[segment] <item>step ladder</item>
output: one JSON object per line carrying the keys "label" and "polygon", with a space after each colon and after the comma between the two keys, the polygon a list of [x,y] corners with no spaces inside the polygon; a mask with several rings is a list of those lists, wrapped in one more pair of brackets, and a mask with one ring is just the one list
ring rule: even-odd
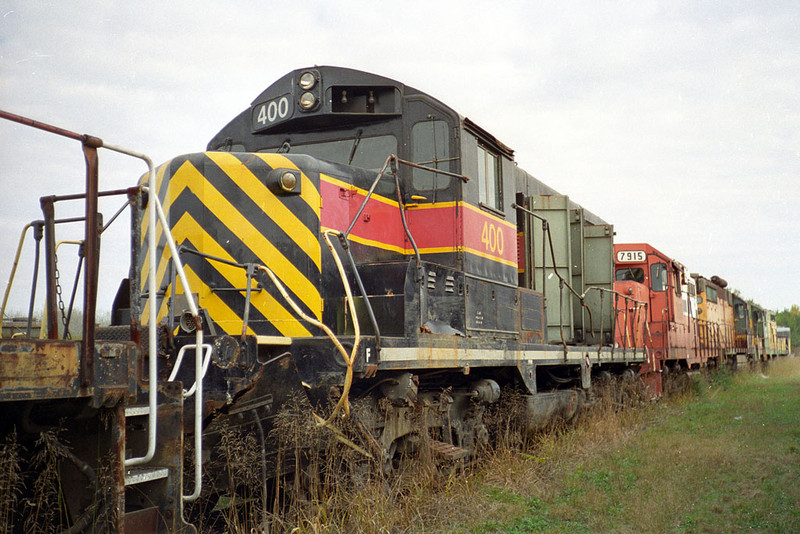
{"label": "step ladder", "polygon": [[434,455],[435,456],[445,460],[449,460],[453,461],[463,459],[469,457],[469,451],[463,448],[441,441],[431,440],[430,445],[431,450]]}
{"label": "step ladder", "polygon": [[[194,527],[183,522],[183,390],[180,383],[164,382],[158,385],[157,422],[158,445],[152,458],[148,462],[134,465],[125,465],[122,472],[125,498],[124,523],[126,533],[141,532],[155,533],[170,532],[187,533],[195,531]],[[148,441],[150,409],[148,405],[133,405],[124,407],[124,455],[130,457],[138,455],[147,448]]]}
{"label": "step ladder", "polygon": [[168,468],[164,467],[136,467],[132,468],[126,468],[124,476],[125,487],[161,479],[167,478],[170,472]]}
{"label": "step ladder", "polygon": [[[162,479],[167,478],[170,472],[169,468],[165,467],[154,467],[126,466],[124,470],[124,482],[126,487]],[[126,422],[126,426],[129,419],[144,417],[149,415],[150,411],[149,406],[145,405],[139,405],[137,406],[127,406],[124,411]]]}
{"label": "step ladder", "polygon": [[[190,395],[172,375],[167,382],[158,383],[156,279],[157,259],[156,244],[162,239],[168,247],[192,317],[199,318],[199,311],[183,268],[177,248],[157,193],[156,173],[151,161],[147,158],[149,173],[147,190],[150,194],[148,205],[149,274],[147,282],[149,299],[147,393],[147,405],[126,406],[122,428],[122,457],[125,492],[125,532],[196,532],[195,528],[183,521],[183,502],[198,499],[201,490],[202,472],[202,406],[204,363],[206,368],[210,359],[210,346],[203,343],[203,331],[201,327],[196,328],[195,384],[192,389],[195,403],[195,449],[194,454],[195,474],[194,493],[183,495],[183,468],[184,398]],[[163,234],[158,240],[156,234],[156,220],[160,222]],[[139,418],[146,418],[142,433],[135,421]],[[128,458],[128,445],[137,452]],[[207,352],[206,361],[200,356]]]}

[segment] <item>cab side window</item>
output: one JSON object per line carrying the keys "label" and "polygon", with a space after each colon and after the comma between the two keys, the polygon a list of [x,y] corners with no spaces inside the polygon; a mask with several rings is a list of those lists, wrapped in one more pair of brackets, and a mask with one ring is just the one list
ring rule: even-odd
{"label": "cab side window", "polygon": [[502,179],[500,160],[500,156],[484,145],[478,144],[477,150],[478,168],[477,174],[479,190],[479,202],[491,208],[502,211],[503,202]]}
{"label": "cab side window", "polygon": [[706,296],[708,301],[714,303],[716,303],[718,299],[717,290],[713,288],[707,286],[706,291]]}
{"label": "cab side window", "polygon": [[639,267],[627,267],[625,268],[617,269],[615,273],[615,281],[634,281],[640,283],[644,283],[645,278],[643,269]]}
{"label": "cab side window", "polygon": [[685,283],[683,278],[683,274],[681,270],[676,266],[674,266],[673,273],[673,278],[675,281],[675,285],[674,289],[676,296],[681,296],[681,290]]}
{"label": "cab side window", "polygon": [[665,263],[656,263],[651,266],[651,289],[654,291],[665,291],[668,284],[667,281],[667,271]]}

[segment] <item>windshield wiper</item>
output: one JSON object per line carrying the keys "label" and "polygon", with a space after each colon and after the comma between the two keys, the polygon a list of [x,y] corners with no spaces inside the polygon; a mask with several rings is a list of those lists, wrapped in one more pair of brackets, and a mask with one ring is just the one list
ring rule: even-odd
{"label": "windshield wiper", "polygon": [[355,156],[357,148],[360,142],[361,136],[363,132],[363,129],[358,129],[354,141],[347,163],[347,166],[351,164]]}

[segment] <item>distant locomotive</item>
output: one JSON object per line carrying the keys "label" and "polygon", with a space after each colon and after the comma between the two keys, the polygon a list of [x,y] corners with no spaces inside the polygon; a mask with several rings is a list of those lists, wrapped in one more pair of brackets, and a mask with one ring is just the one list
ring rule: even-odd
{"label": "distant locomotive", "polygon": [[715,275],[709,279],[695,273],[690,273],[683,265],[660,252],[648,244],[615,244],[616,258],[615,289],[622,294],[636,294],[639,300],[647,302],[649,335],[644,338],[652,357],[642,369],[642,376],[655,393],[661,394],[662,372],[690,370],[710,365],[717,366],[724,364],[735,366],[741,361],[758,361],[789,354],[789,345],[778,343],[774,313],[746,301],[726,288],[728,283]]}
{"label": "distant locomotive", "polygon": [[[82,142],[88,165],[86,194],[43,198],[44,220],[34,222],[38,244],[44,236],[47,271],[45,340],[20,335],[0,343],[0,431],[32,451],[46,432],[69,461],[60,462],[60,486],[67,494],[60,526],[77,531],[102,521],[108,531],[193,531],[184,518],[183,503],[200,495],[203,469],[223,427],[247,427],[260,437],[264,477],[280,471],[270,432],[284,404],[301,395],[316,407],[333,401],[335,415],[355,404],[385,463],[425,431],[439,454],[453,459],[468,456],[489,438],[482,418],[485,408],[511,392],[524,400],[527,428],[538,428],[554,417],[569,418],[591,399],[594,378],[640,373],[657,394],[664,368],[693,368],[729,353],[716,351],[718,342],[738,346],[739,330],[722,330],[708,305],[698,317],[695,289],[729,299],[717,282],[693,279],[684,268],[646,245],[615,249],[612,226],[515,166],[512,150],[478,125],[427,94],[384,77],[334,66],[294,70],[270,86],[210,141],[206,152],[176,157],[150,172],[136,188],[98,193],[95,152],[102,147],[123,151],[96,138],[44,127]],[[131,210],[131,269],[113,301],[111,326],[94,326],[100,230],[97,197],[123,193]],[[57,269],[54,202],[84,198],[84,318],[80,340],[69,340],[57,310],[63,309]],[[194,440],[191,494],[183,488],[184,434]],[[765,327],[749,321],[747,344],[756,343]],[[419,427],[409,415],[424,407],[427,415]],[[740,318],[734,303],[722,319]],[[6,113],[3,117],[41,127],[45,126]],[[218,494],[237,490],[220,485]]]}

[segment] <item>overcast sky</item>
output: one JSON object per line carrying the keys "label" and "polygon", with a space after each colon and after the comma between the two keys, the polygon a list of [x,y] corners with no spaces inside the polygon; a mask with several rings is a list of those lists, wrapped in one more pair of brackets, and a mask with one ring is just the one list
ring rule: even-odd
{"label": "overcast sky", "polygon": [[[800,302],[800,3],[789,1],[686,1],[576,2],[362,1],[162,2],[119,2],[0,0],[0,108],[149,154],[157,164],[179,154],[204,150],[208,140],[267,86],[290,70],[315,64],[339,65],[379,73],[432,94],[482,126],[514,149],[521,167],[615,225],[617,242],[647,242],[704,276],[718,275],[763,306],[779,310]],[[22,225],[41,216],[38,199],[43,194],[75,192],[84,186],[84,169],[80,144],[0,120],[0,290],[4,290]],[[105,238],[100,309],[108,309],[127,262],[127,216]],[[101,150],[101,188],[108,189],[131,186],[145,170],[143,164]],[[31,262],[25,259],[11,297],[16,310],[27,309]],[[117,200],[102,205],[107,218],[121,205]],[[66,251],[64,263],[74,263],[75,251]]]}

